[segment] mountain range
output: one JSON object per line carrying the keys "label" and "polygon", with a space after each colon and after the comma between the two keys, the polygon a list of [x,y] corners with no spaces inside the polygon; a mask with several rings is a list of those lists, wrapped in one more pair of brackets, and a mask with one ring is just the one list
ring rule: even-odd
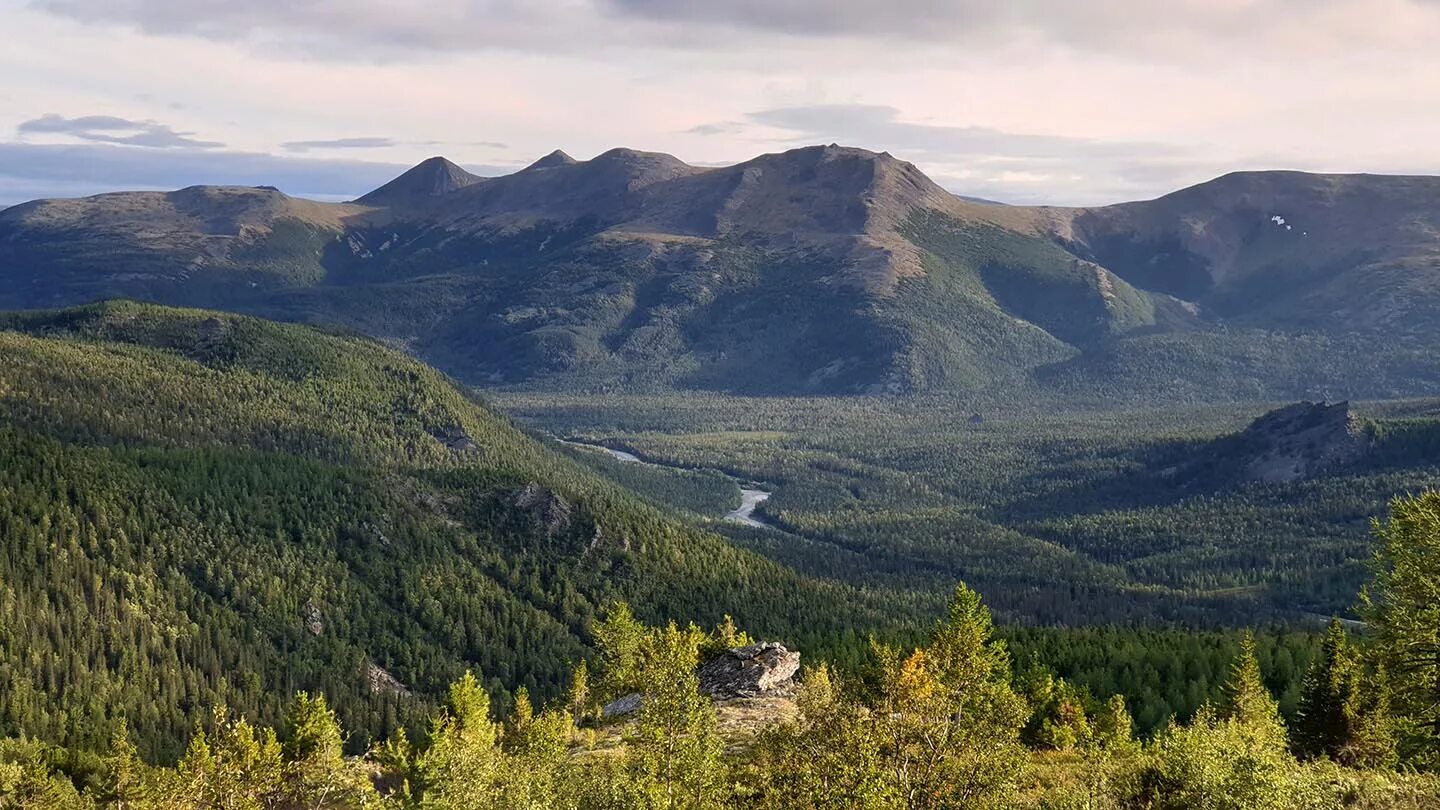
{"label": "mountain range", "polygon": [[470,384],[577,390],[697,389],[756,394],[957,393],[1073,400],[1193,401],[1405,396],[1440,394],[1440,351],[1430,339],[1440,322],[1440,177],[1239,172],[1150,201],[1089,208],[1011,206],[961,198],[891,155],[831,145],[796,149],[725,167],[696,167],[668,155],[616,149],[582,162],[558,151],[509,176],[479,177],[442,158],[432,158],[351,203],[322,203],[292,198],[272,188],[202,187],[26,203],[0,212],[0,309],[50,308],[121,297],[347,327],[402,347]]}

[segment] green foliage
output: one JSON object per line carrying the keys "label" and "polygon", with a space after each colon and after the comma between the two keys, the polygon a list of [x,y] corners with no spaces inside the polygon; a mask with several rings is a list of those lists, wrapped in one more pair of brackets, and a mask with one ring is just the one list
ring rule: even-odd
{"label": "green foliage", "polygon": [[1263,681],[1256,653],[1256,643],[1253,633],[1247,632],[1242,638],[1240,651],[1232,667],[1230,678],[1225,684],[1219,714],[1221,719],[1234,721],[1261,734],[1283,742],[1285,733],[1276,702]]}
{"label": "green foliage", "polygon": [[[1056,679],[1047,671],[1036,667],[1022,677],[1022,693],[1030,706],[1030,718],[1022,733],[1022,739],[1031,747],[1055,750],[1069,750],[1090,742],[1095,732],[1087,715],[1085,696],[1063,679]],[[1129,719],[1127,714],[1122,725],[1114,718],[1117,725],[1111,735],[1111,739],[1129,735]]]}
{"label": "green foliage", "polygon": [[498,747],[499,729],[489,716],[489,699],[473,674],[467,672],[462,679],[451,686],[444,711],[433,723],[430,734],[431,746],[418,757],[416,767],[421,808],[451,809],[489,807],[501,769],[501,753]]}
{"label": "green foliage", "polygon": [[285,778],[281,749],[273,729],[253,727],[244,717],[233,717],[224,706],[215,709],[208,730],[199,726],[173,772],[162,772],[157,792],[160,803],[173,805],[187,802],[199,807],[234,808],[246,810],[270,807],[281,800]]}
{"label": "green foliage", "polygon": [[781,808],[809,806],[819,810],[876,810],[898,806],[899,797],[892,781],[893,770],[886,758],[885,740],[878,731],[871,710],[856,699],[824,664],[807,671],[796,699],[799,715],[793,722],[779,723],[763,731],[756,743],[756,766],[765,781],[761,788],[764,807]]}
{"label": "green foliage", "polygon": [[681,396],[624,396],[603,399],[512,393],[496,400],[525,421],[555,433],[634,449],[648,459],[683,468],[717,468],[774,491],[762,513],[796,537],[721,526],[736,541],[806,573],[893,592],[924,614],[938,612],[945,582],[963,579],[981,591],[1003,621],[1043,624],[1104,623],[1201,625],[1294,622],[1304,614],[1343,614],[1366,577],[1367,523],[1395,494],[1433,485],[1438,457],[1416,438],[1437,423],[1424,407],[1366,405],[1360,410],[1378,425],[1373,453],[1362,463],[1284,484],[1247,483],[1236,477],[1199,481],[1178,474],[1183,467],[1211,454],[1216,440],[1239,430],[1270,407],[1149,408],[1142,411],[1049,409],[1019,402],[972,399],[773,399]]}
{"label": "green foliage", "polygon": [[568,690],[567,689],[565,704],[574,724],[578,725],[588,719],[593,709],[593,701],[588,664],[583,658],[573,669]]}
{"label": "green foliage", "polygon": [[1287,780],[1294,761],[1289,759],[1282,740],[1276,741],[1267,726],[1253,727],[1236,718],[1222,719],[1208,710],[1201,712],[1189,726],[1171,728],[1158,740],[1145,781],[1145,791],[1155,807],[1191,810],[1262,810],[1286,806]]}
{"label": "green foliage", "polygon": [[698,649],[704,637],[694,626],[681,631],[673,622],[647,634],[642,649],[643,664],[637,684],[643,699],[634,727],[627,735],[627,763],[640,807],[662,810],[702,810],[719,806],[723,785],[722,742],[717,733],[715,713],[710,699],[698,692]]}
{"label": "green foliage", "polygon": [[1389,682],[1383,672],[1368,672],[1340,622],[1332,619],[1318,658],[1312,664],[1307,676],[1293,731],[1295,747],[1305,756],[1324,756],[1351,767],[1382,767],[1395,764],[1396,753],[1393,724],[1389,702]]}
{"label": "green foliage", "polygon": [[308,808],[343,808],[377,806],[380,800],[364,771],[343,757],[343,741],[338,721],[322,695],[312,697],[302,692],[297,694],[285,718],[286,739],[282,746],[282,753],[287,763],[287,783],[289,792]]}
{"label": "green foliage", "polygon": [[1160,736],[1142,780],[1142,789],[1158,807],[1206,810],[1257,810],[1286,807],[1288,803],[1288,784],[1297,765],[1286,749],[1285,731],[1275,701],[1261,682],[1253,638],[1247,634],[1224,690],[1225,699],[1220,712],[1205,707],[1188,726],[1173,726]]}
{"label": "green foliage", "polygon": [[878,649],[880,682],[874,712],[892,785],[910,809],[983,807],[1003,803],[1015,789],[1023,759],[1019,737],[1028,713],[1023,699],[1010,688],[1010,661],[1003,644],[992,639],[991,617],[975,592],[963,586],[956,589],[945,618],[937,627],[928,644],[905,656],[886,647]]}
{"label": "green foliage", "polygon": [[1430,492],[1417,496],[1395,500],[1388,520],[1373,527],[1377,543],[1374,580],[1362,595],[1361,612],[1374,632],[1376,656],[1388,680],[1397,712],[1403,720],[1402,755],[1430,768],[1440,767],[1440,597],[1440,493]]}
{"label": "green foliage", "polygon": [[[708,635],[693,627],[641,628],[643,708],[619,730],[625,747],[604,753],[573,746],[574,727],[566,710],[535,707],[520,689],[503,724],[494,720],[481,679],[468,672],[452,684],[423,744],[413,749],[403,731],[359,758],[340,755],[344,733],[324,697],[297,693],[285,718],[285,741],[220,707],[196,730],[177,766],[144,765],[122,728],[104,757],[88,757],[26,740],[0,740],[0,807],[153,810],[358,807],[553,810],[631,810],[735,806],[917,810],[921,808],[1017,808],[1083,810],[1427,810],[1440,800],[1440,781],[1429,775],[1345,768],[1325,760],[1303,766],[1288,754],[1271,699],[1259,682],[1252,644],[1243,644],[1225,691],[1230,708],[1220,714],[1206,707],[1190,725],[1175,724],[1143,747],[1130,739],[1128,713],[1118,695],[1090,713],[1091,730],[1073,750],[1062,752],[1043,739],[1038,752],[1019,745],[1027,714],[1023,699],[1010,689],[1009,659],[975,593],[961,587],[927,643],[907,654],[880,646],[875,681],[868,686],[838,677],[824,664],[808,670],[796,696],[796,715],[763,729],[751,743],[726,751],[716,731],[716,708],[697,691],[697,652]],[[1050,680],[1051,693],[1064,691],[1063,682]]]}
{"label": "green foliage", "polygon": [[0,343],[0,627],[0,734],[26,735],[79,749],[102,750],[124,717],[145,760],[174,761],[208,706],[224,704],[260,724],[280,727],[292,692],[321,693],[351,733],[344,745],[353,754],[405,727],[416,736],[445,685],[476,664],[490,677],[483,687],[499,699],[522,686],[543,700],[564,692],[571,662],[584,656],[598,606],[623,597],[644,613],[718,622],[726,604],[747,624],[815,650],[846,627],[887,625],[876,598],[836,584],[816,582],[663,514],[521,431],[434,371],[368,340],[233,316],[122,303],[6,317]]}
{"label": "green foliage", "polygon": [[604,618],[593,623],[591,630],[599,656],[601,675],[597,691],[600,698],[605,701],[640,690],[646,629],[634,616],[627,603],[618,602],[610,606]]}

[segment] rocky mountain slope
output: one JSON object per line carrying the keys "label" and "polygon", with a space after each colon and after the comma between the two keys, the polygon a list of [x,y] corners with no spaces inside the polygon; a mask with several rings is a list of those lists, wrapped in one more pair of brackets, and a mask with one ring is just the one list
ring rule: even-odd
{"label": "rocky mountain slope", "polygon": [[222,308],[291,320],[342,324],[403,345],[465,380],[483,384],[597,389],[696,388],[755,393],[999,392],[1055,398],[1259,399],[1440,393],[1440,354],[1426,337],[1440,324],[1440,179],[1263,172],[1232,175],[1152,201],[1089,209],[1006,206],[965,199],[943,190],[912,165],[887,154],[827,145],[798,149],[719,168],[691,166],[672,156],[617,149],[580,162],[558,151],[511,175],[483,179],[435,157],[351,204],[313,204],[264,188],[202,188],[29,203],[0,212],[0,308],[57,306],[116,296]]}

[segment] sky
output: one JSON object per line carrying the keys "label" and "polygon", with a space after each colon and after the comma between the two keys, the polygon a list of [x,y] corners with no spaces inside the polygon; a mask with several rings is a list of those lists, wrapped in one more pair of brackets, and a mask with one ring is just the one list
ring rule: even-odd
{"label": "sky", "polygon": [[1149,198],[1239,169],[1440,174],[1440,0],[510,0],[0,0],[0,207],[33,198],[206,184],[273,185],[295,195],[332,200],[357,196],[426,157],[442,154],[482,175],[510,172],[559,147],[581,160],[617,146],[668,152],[696,165],[721,165],[804,145],[831,142],[886,151],[912,162],[952,192],[1009,202],[1088,205]]}

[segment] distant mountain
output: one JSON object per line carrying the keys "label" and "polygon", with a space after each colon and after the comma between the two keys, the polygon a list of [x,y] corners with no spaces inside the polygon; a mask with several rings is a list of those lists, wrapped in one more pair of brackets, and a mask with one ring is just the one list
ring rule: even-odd
{"label": "distant mountain", "polygon": [[1232,175],[1152,201],[1089,209],[1007,206],[957,197],[889,154],[832,146],[802,148],[719,168],[694,167],[668,155],[615,149],[583,162],[558,151],[511,175],[482,179],[435,157],[349,205],[292,200],[272,189],[203,188],[29,203],[0,213],[0,308],[59,306],[118,296],[234,310],[291,320],[342,324],[394,342],[472,383],[605,390],[681,387],[768,394],[961,392],[1092,401],[1375,397],[1440,393],[1440,351],[1429,338],[1440,325],[1440,178],[1262,172]]}
{"label": "distant mountain", "polygon": [[433,157],[423,162],[386,184],[360,198],[357,202],[369,205],[391,205],[412,202],[419,198],[444,195],[481,182],[483,178],[469,173],[456,164],[442,157]]}

